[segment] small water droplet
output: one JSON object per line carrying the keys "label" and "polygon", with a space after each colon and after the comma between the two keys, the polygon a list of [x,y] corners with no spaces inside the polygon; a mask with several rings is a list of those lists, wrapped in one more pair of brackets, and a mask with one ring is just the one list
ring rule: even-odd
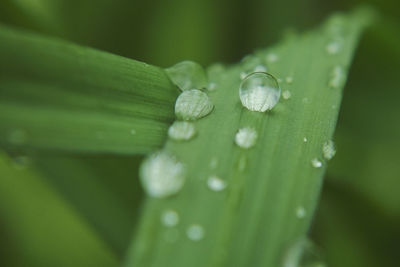
{"label": "small water droplet", "polygon": [[189,140],[193,138],[195,136],[196,132],[194,124],[190,122],[182,121],[176,121],[169,127],[168,131],[168,135],[171,139],[180,141],[185,140]]}
{"label": "small water droplet", "polygon": [[213,191],[217,191],[217,192],[221,191],[225,189],[227,185],[225,181],[218,177],[218,176],[213,175],[208,178],[207,183],[208,187]]}
{"label": "small water droplet", "polygon": [[210,168],[212,169],[216,169],[218,165],[218,159],[215,157],[213,157],[210,162]]}
{"label": "small water droplet", "polygon": [[186,233],[188,238],[193,241],[199,241],[203,239],[205,234],[204,230],[202,226],[198,224],[194,224],[190,226],[189,226]]}
{"label": "small water droplet", "polygon": [[273,108],[278,102],[281,94],[281,90],[276,79],[271,75],[267,73],[260,72],[256,72],[247,76],[242,82],[239,89],[239,94],[242,105],[248,109],[252,111],[264,112]]}
{"label": "small water droplet", "polygon": [[22,170],[26,168],[32,163],[32,159],[30,157],[22,155],[18,156],[16,156],[12,157],[12,164],[14,168],[18,170]]}
{"label": "small water droplet", "polygon": [[131,129],[130,133],[132,134],[130,135],[135,135],[136,134],[136,130],[135,129]]}
{"label": "small water droplet", "polygon": [[211,81],[208,85],[207,89],[210,91],[215,91],[217,87],[216,83],[212,82]]}
{"label": "small water droplet", "polygon": [[140,180],[143,187],[145,191],[149,196],[157,198],[162,198],[170,196],[176,194],[180,191],[184,184],[185,180],[185,172],[183,164],[179,162],[173,157],[165,152],[161,151],[162,152],[157,152],[151,155],[141,164],[140,169]]}
{"label": "small water droplet", "polygon": [[253,147],[255,145],[258,136],[256,131],[252,128],[248,127],[244,127],[244,128],[239,129],[235,136],[235,143],[240,147],[246,149]]}
{"label": "small water droplet", "polygon": [[253,72],[267,72],[267,67],[263,65],[257,65],[253,70]]}
{"label": "small water droplet", "polygon": [[283,99],[288,100],[291,96],[291,94],[289,90],[286,90],[282,92],[282,95]]}
{"label": "small water droplet", "polygon": [[174,65],[171,67],[166,69],[166,72],[172,82],[182,90],[182,91],[194,89],[202,89],[207,87],[208,83],[207,79],[206,74],[202,66],[195,62],[191,61],[184,61]]}
{"label": "small water droplet", "polygon": [[333,55],[338,54],[340,50],[342,45],[341,46],[341,42],[337,41],[333,41],[329,42],[326,46],[325,49],[328,54]]}
{"label": "small water droplet", "polygon": [[277,78],[277,82],[280,83],[284,82],[283,81],[283,79],[279,78]]}
{"label": "small water droplet", "polygon": [[279,58],[278,54],[274,53],[270,52],[272,53],[268,53],[266,57],[266,61],[269,63],[273,63],[278,61],[279,59]]}
{"label": "small water droplet", "polygon": [[303,139],[303,143],[304,141],[305,143],[309,141],[308,140],[307,137],[304,137]]}
{"label": "small water droplet", "polygon": [[341,86],[343,83],[345,78],[345,74],[343,68],[340,66],[335,66],[332,71],[330,77],[330,79],[328,85],[333,88],[337,88]]}
{"label": "small water droplet", "polygon": [[322,258],[320,250],[316,246],[313,242],[306,238],[301,238],[290,244],[290,245],[285,252],[282,263],[282,267],[326,267]]}
{"label": "small water droplet", "polygon": [[310,102],[309,98],[305,97],[302,99],[302,102],[305,104],[309,104]]}
{"label": "small water droplet", "polygon": [[293,81],[293,77],[289,76],[287,77],[286,77],[285,81],[287,82],[285,83],[291,84]]}
{"label": "small water droplet", "polygon": [[327,140],[323,145],[322,151],[325,159],[330,160],[335,156],[336,152],[335,145],[333,141],[331,140]]}
{"label": "small water droplet", "polygon": [[306,211],[304,207],[303,206],[299,206],[296,210],[296,214],[297,218],[301,219],[305,217],[306,215]]}
{"label": "small water droplet", "polygon": [[164,226],[169,227],[173,227],[177,225],[178,225],[179,221],[179,216],[177,212],[173,210],[166,210],[162,213],[161,217],[161,221]]}
{"label": "small water droplet", "polygon": [[12,131],[11,131],[8,136],[8,142],[15,145],[21,145],[27,142],[27,135],[26,131],[25,131],[21,129],[16,129]]}
{"label": "small water droplet", "polygon": [[311,160],[311,163],[314,168],[318,168],[322,167],[322,162],[317,158],[315,158]]}
{"label": "small water droplet", "polygon": [[178,118],[184,120],[196,120],[203,117],[208,115],[212,111],[214,107],[209,98],[207,94],[197,89],[185,91],[179,95],[176,101],[175,106],[175,113]]}

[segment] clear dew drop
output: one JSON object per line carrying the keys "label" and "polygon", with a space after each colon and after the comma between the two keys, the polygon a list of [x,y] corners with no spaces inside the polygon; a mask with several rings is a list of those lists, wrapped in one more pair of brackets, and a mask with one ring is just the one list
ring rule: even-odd
{"label": "clear dew drop", "polygon": [[179,119],[193,121],[208,115],[212,111],[214,107],[209,98],[207,94],[197,89],[192,90],[184,91],[178,97],[175,104],[175,114]]}
{"label": "clear dew drop", "polygon": [[130,132],[131,135],[135,135],[136,134],[136,130],[135,129],[131,129]]}
{"label": "clear dew drop", "polygon": [[278,54],[274,53],[270,52],[272,53],[268,53],[266,57],[266,61],[269,63],[274,63],[278,61],[279,59],[279,58]]}
{"label": "clear dew drop", "polygon": [[208,84],[207,77],[205,71],[202,66],[195,62],[191,61],[183,61],[172,66],[166,69],[166,72],[172,82],[182,90],[182,91],[194,89],[201,89],[206,88]]}
{"label": "clear dew drop", "polygon": [[213,82],[210,82],[208,85],[207,89],[210,91],[215,91],[217,87],[217,84]]}
{"label": "clear dew drop", "polygon": [[303,219],[306,215],[306,211],[304,207],[303,206],[299,206],[296,210],[296,217],[300,219]]}
{"label": "clear dew drop", "polygon": [[180,191],[184,184],[185,180],[185,172],[183,164],[179,162],[173,157],[165,152],[161,151],[162,152],[157,152],[151,155],[142,162],[139,173],[142,186],[147,194],[152,197],[159,198],[164,198],[176,194]]}
{"label": "clear dew drop", "polygon": [[197,224],[193,224],[188,227],[186,233],[188,238],[193,241],[199,241],[203,239],[205,234],[204,228],[201,225]]}
{"label": "clear dew drop", "polygon": [[293,77],[291,76],[289,76],[285,78],[286,83],[291,84],[293,81]]}
{"label": "clear dew drop", "polygon": [[313,242],[306,238],[300,238],[290,244],[286,249],[282,259],[282,267],[327,267],[323,260],[322,255],[320,251]]}
{"label": "clear dew drop", "polygon": [[335,66],[332,70],[330,76],[330,77],[328,85],[333,88],[337,88],[341,86],[344,81],[345,77],[345,73],[342,67],[340,66]]}
{"label": "clear dew drop", "polygon": [[196,130],[194,124],[190,122],[182,121],[176,121],[169,127],[168,131],[168,135],[171,139],[179,141],[189,140],[193,138],[196,134]]}
{"label": "clear dew drop", "polygon": [[209,177],[207,181],[207,185],[210,190],[218,192],[223,190],[225,189],[227,185],[226,182],[217,176],[215,175],[213,175]]}
{"label": "clear dew drop", "polygon": [[304,137],[303,140],[304,143],[308,142],[308,141],[307,137]]}
{"label": "clear dew drop", "polygon": [[335,145],[333,141],[331,140],[327,140],[323,145],[322,149],[323,155],[325,159],[330,160],[335,156],[336,152]]}
{"label": "clear dew drop", "polygon": [[335,55],[339,53],[341,49],[341,42],[337,41],[332,41],[328,43],[327,44],[325,47],[326,52],[331,55]]}
{"label": "clear dew drop", "polygon": [[315,158],[311,160],[311,164],[314,168],[318,168],[322,167],[322,162],[317,158]]}
{"label": "clear dew drop", "polygon": [[162,213],[161,217],[161,221],[164,226],[169,227],[173,227],[177,225],[178,225],[179,221],[179,216],[177,212],[173,210],[166,210]]}
{"label": "clear dew drop", "polygon": [[284,100],[286,100],[290,99],[291,95],[291,92],[288,90],[286,90],[282,92],[282,96]]}
{"label": "clear dew drop", "polygon": [[276,79],[271,75],[266,73],[260,72],[256,72],[247,76],[242,82],[239,89],[239,95],[242,105],[248,109],[252,111],[264,112],[273,108],[278,102],[281,94],[281,90]]}
{"label": "clear dew drop", "polygon": [[256,131],[252,128],[248,127],[244,127],[244,128],[239,129],[235,136],[235,143],[240,147],[246,149],[253,147],[256,143],[258,136]]}

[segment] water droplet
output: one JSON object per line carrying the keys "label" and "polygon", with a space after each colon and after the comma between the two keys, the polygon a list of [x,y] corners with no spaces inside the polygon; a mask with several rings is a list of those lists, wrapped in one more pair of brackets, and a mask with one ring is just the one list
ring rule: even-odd
{"label": "water droplet", "polygon": [[341,42],[337,41],[333,41],[329,42],[326,46],[325,49],[328,54],[333,55],[338,54],[340,50],[342,45],[341,46]]}
{"label": "water droplet", "polygon": [[278,102],[281,94],[281,90],[276,79],[272,75],[265,73],[260,72],[256,72],[247,76],[242,82],[239,89],[239,94],[242,105],[252,111],[264,112],[273,108]]}
{"label": "water droplet", "polygon": [[191,61],[184,61],[174,65],[171,67],[166,69],[166,72],[172,82],[182,90],[182,91],[194,89],[199,89],[206,88],[208,84],[206,74],[202,66],[195,62]]}
{"label": "water droplet", "polygon": [[198,224],[194,224],[190,226],[189,226],[186,233],[188,238],[193,241],[199,241],[203,239],[205,234],[204,230],[202,226]]}
{"label": "water droplet", "polygon": [[213,175],[208,178],[207,183],[208,187],[213,191],[217,191],[217,192],[221,191],[225,189],[227,185],[225,181],[218,177],[218,176]]}
{"label": "water droplet", "polygon": [[253,72],[265,72],[267,71],[267,67],[263,65],[257,65],[253,70]]}
{"label": "water droplet", "polygon": [[291,84],[293,81],[293,77],[289,76],[287,77],[286,77],[285,81],[287,82],[285,83]]}
{"label": "water droplet", "polygon": [[164,226],[168,227],[172,227],[176,226],[179,222],[179,216],[177,212],[173,210],[167,210],[163,212],[161,216],[161,221]]}
{"label": "water droplet", "polygon": [[151,155],[141,164],[140,169],[140,180],[143,187],[145,191],[149,196],[157,198],[162,198],[170,196],[176,194],[180,191],[184,184],[185,180],[185,172],[183,164],[179,162],[173,157],[165,152],[157,152]]}
{"label": "water droplet", "polygon": [[15,145],[21,145],[27,142],[27,134],[24,130],[20,129],[16,129],[12,131],[11,131],[8,136],[8,142]]}
{"label": "water droplet", "polygon": [[208,85],[207,89],[210,91],[215,91],[217,86],[216,83],[212,82],[211,81]]}
{"label": "water droplet", "polygon": [[306,238],[300,238],[294,242],[289,246],[284,254],[282,265],[284,267],[326,267],[322,259],[320,250],[317,248],[313,242]]}
{"label": "water droplet", "polygon": [[277,78],[277,82],[280,83],[284,82],[283,81],[281,78]]}
{"label": "water droplet", "polygon": [[268,53],[266,57],[266,61],[269,63],[273,63],[278,61],[279,60],[279,56],[275,53],[271,53],[273,52],[269,53]]}
{"label": "water droplet", "polygon": [[180,119],[187,120],[196,120],[203,117],[208,115],[212,111],[214,107],[209,98],[207,94],[199,90],[196,89],[192,90],[185,91],[180,94],[176,101],[175,106],[175,112],[176,116]]}
{"label": "water droplet", "polygon": [[169,127],[168,131],[168,135],[171,139],[180,141],[183,140],[189,140],[193,138],[195,136],[196,132],[194,124],[190,122],[182,121],[176,121]]}
{"label": "water droplet", "polygon": [[333,88],[337,88],[341,86],[343,83],[345,78],[345,74],[343,68],[340,66],[335,66],[332,71],[331,74],[329,82],[329,86]]}
{"label": "water droplet", "polygon": [[216,169],[218,165],[218,159],[215,157],[213,157],[210,162],[210,168],[212,169]]}
{"label": "water droplet", "polygon": [[244,128],[239,129],[239,130],[236,134],[235,139],[235,143],[240,147],[246,149],[250,148],[254,146],[257,140],[258,134],[257,136],[257,132],[252,128],[246,127]]}
{"label": "water droplet", "polygon": [[325,159],[330,160],[335,156],[336,152],[335,145],[333,141],[331,140],[327,141],[323,144],[323,146],[322,151]]}
{"label": "water droplet", "polygon": [[131,129],[130,133],[132,134],[130,135],[135,135],[136,134],[136,130],[135,129]]}
{"label": "water droplet", "polygon": [[322,167],[322,162],[317,158],[315,158],[311,160],[311,163],[314,168],[318,168]]}
{"label": "water droplet", "polygon": [[303,139],[303,143],[304,141],[305,143],[309,141],[308,140],[307,137],[304,137]]}
{"label": "water droplet", "polygon": [[296,210],[296,214],[297,218],[301,219],[305,217],[306,215],[306,211],[304,207],[303,206],[299,206]]}
{"label": "water droplet", "polygon": [[282,95],[283,99],[288,100],[291,96],[291,94],[289,90],[286,90],[282,92]]}

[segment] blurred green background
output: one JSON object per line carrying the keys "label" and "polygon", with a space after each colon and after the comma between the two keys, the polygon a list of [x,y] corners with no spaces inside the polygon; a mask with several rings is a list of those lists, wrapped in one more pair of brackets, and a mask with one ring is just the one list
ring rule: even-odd
{"label": "blurred green background", "polygon": [[[344,1],[291,0],[247,1],[209,0],[189,1],[185,0],[155,1],[112,0],[0,0],[0,22],[67,40],[159,66],[166,67],[184,59],[194,60],[206,66],[214,62],[233,63],[254,50],[277,42],[288,31],[301,31],[319,24],[326,17],[333,12],[349,10],[358,5],[368,3],[379,12],[380,18],[364,36],[355,56],[346,87],[335,138],[338,153],[329,166],[319,208],[311,232],[312,239],[320,249],[328,265],[340,267],[399,266],[400,233],[400,95],[398,76],[400,69],[400,2],[396,0]],[[136,179],[140,157],[73,155],[39,155],[32,151],[25,154],[0,154],[0,266],[118,266],[128,245],[136,221],[142,195]]]}

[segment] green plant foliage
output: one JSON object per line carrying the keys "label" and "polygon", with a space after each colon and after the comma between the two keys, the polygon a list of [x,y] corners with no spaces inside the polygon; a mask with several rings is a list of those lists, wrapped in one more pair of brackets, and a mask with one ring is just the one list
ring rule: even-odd
{"label": "green plant foliage", "polygon": [[[195,122],[198,136],[187,144],[169,140],[163,148],[187,166],[187,180],[183,189],[177,196],[162,200],[149,198],[145,201],[139,226],[124,266],[279,266],[286,249],[303,237],[308,231],[317,202],[323,176],[327,162],[323,161],[322,148],[324,142],[332,139],[342,95],[342,90],[350,62],[361,31],[370,22],[371,12],[362,9],[348,15],[340,14],[333,17],[319,29],[299,35],[289,35],[281,43],[268,49],[259,51],[243,60],[240,64],[229,67],[215,65],[208,69],[210,82],[216,85],[208,94],[215,106],[214,111],[206,117]],[[265,65],[270,73],[279,79],[281,88],[290,92],[291,97],[281,101],[272,111],[265,113],[252,112],[242,107],[238,94],[241,73],[260,65]],[[234,144],[235,133],[242,127],[251,127],[258,132],[258,140],[254,147],[245,151]],[[175,210],[180,218],[178,226],[171,228],[165,227],[160,220],[161,213],[170,209]],[[207,186],[207,179],[214,174],[227,183],[227,188],[220,192],[211,191]],[[194,223],[204,228],[204,238],[197,242],[187,239],[187,228]],[[311,162],[315,157],[322,161],[322,168],[313,167]],[[341,43],[338,49],[330,47],[332,41]]]}
{"label": "green plant foliage", "polygon": [[55,40],[0,26],[0,145],[11,149],[23,147],[53,150],[61,150],[91,152],[107,152],[136,154],[150,151],[164,142],[166,129],[173,117],[173,104],[178,92],[177,88],[170,82],[162,69],[132,60]]}

